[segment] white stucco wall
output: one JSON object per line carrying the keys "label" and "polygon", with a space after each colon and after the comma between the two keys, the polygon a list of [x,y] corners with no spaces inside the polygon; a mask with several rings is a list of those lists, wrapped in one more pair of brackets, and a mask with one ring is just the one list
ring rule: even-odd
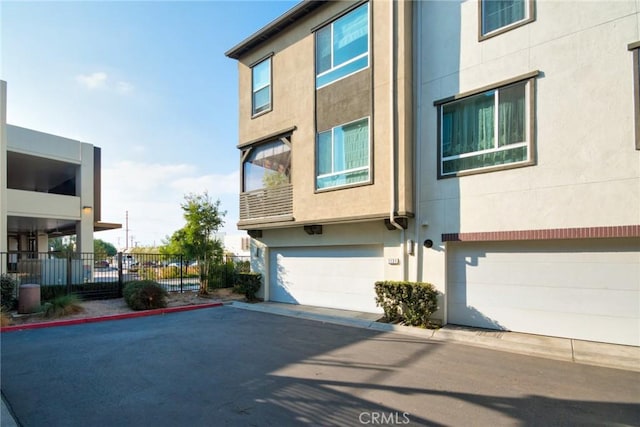
{"label": "white stucco wall", "polygon": [[[422,162],[434,169],[437,162],[436,108],[432,106],[434,100],[474,89],[535,70],[544,73],[537,80],[536,118],[537,124],[537,166],[450,179],[436,180],[435,173],[425,174],[419,199],[430,224],[440,224],[447,232],[484,231],[633,224],[638,222],[640,205],[640,154],[633,146],[633,87],[631,53],[625,47],[639,38],[636,2],[552,2],[538,1],[537,6],[537,21],[480,43],[474,31],[463,32],[459,49],[432,53],[425,49],[419,50],[425,64],[444,63],[433,67],[425,66],[422,75],[422,122],[421,142],[424,146]],[[428,2],[422,9],[426,22],[438,23],[438,17],[430,14],[431,9],[460,7],[462,14],[462,28],[474,28],[478,6],[473,2]],[[445,25],[426,25],[424,38],[447,38]],[[449,74],[457,62],[461,70]]]}
{"label": "white stucco wall", "polygon": [[[419,164],[421,172],[418,200],[418,242],[430,237],[436,243],[433,249],[423,251],[423,279],[442,286],[445,282],[445,252],[440,237],[444,233],[610,226],[640,223],[640,153],[634,145],[633,64],[627,45],[640,39],[638,5],[636,1],[551,1],[537,0],[536,5],[536,21],[479,43],[477,34],[478,6],[476,1],[417,2],[417,80],[418,126],[417,143],[421,145]],[[438,159],[437,110],[434,101],[503,81],[536,70],[542,72],[536,80],[535,137],[536,164],[532,166],[455,178],[437,179],[436,171]]]}

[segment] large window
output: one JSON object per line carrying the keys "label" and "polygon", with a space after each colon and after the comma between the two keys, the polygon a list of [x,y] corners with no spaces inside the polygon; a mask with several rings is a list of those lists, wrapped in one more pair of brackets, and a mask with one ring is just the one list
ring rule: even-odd
{"label": "large window", "polygon": [[367,3],[348,13],[316,32],[316,87],[319,88],[367,67],[369,63],[369,7]]}
{"label": "large window", "polygon": [[480,0],[480,15],[481,37],[494,35],[515,27],[533,21],[533,0]]}
{"label": "large window", "polygon": [[316,188],[320,190],[366,182],[370,181],[370,152],[369,119],[365,118],[354,122],[335,127],[330,130],[319,133],[317,137],[317,167]]}
{"label": "large window", "polygon": [[271,58],[268,58],[253,66],[252,71],[252,114],[255,115],[267,111],[271,109]]}
{"label": "large window", "polygon": [[532,79],[529,79],[472,95],[450,102],[439,104],[440,124],[440,169],[440,176],[453,176],[468,172],[486,171],[500,167],[529,163],[532,159],[531,145],[532,137],[530,129],[531,115],[530,99]]}
{"label": "large window", "polygon": [[243,191],[246,192],[266,188],[273,188],[288,184],[290,183],[290,174],[291,170],[290,155],[290,147],[281,141],[274,141],[254,147],[243,162]]}

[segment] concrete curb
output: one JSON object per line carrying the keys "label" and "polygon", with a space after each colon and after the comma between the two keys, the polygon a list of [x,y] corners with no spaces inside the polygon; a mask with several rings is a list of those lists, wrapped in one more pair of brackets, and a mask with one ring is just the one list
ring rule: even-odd
{"label": "concrete curb", "polygon": [[61,320],[46,322],[42,322],[8,326],[0,328],[0,333],[24,330],[37,329],[61,326],[68,326],[89,323],[93,323],[106,321],[127,319],[179,312],[222,306],[225,303],[219,302],[211,303],[185,306],[146,310],[128,313],[96,317]]}
{"label": "concrete curb", "polygon": [[305,311],[303,306],[294,306],[290,309],[270,305],[233,302],[231,306],[242,309],[323,322],[384,332],[392,332],[438,342],[452,342],[495,350],[590,365],[640,372],[640,347],[601,343],[505,331],[498,331],[452,326],[448,326],[435,330],[383,323],[368,320],[323,314]]}

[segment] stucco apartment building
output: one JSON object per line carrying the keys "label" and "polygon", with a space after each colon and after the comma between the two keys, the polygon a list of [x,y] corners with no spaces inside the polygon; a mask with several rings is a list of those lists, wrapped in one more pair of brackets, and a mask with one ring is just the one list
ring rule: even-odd
{"label": "stucco apartment building", "polygon": [[93,252],[93,232],[118,228],[120,224],[101,222],[100,172],[101,156],[100,148],[87,143],[7,124],[6,120],[7,98],[7,83],[0,80],[0,251],[3,264],[1,272],[13,271],[22,258],[37,258],[37,253],[49,252],[48,238],[75,235],[77,252]]}
{"label": "stucco apartment building", "polygon": [[264,274],[263,297],[268,300],[377,312],[372,283],[383,278],[432,282],[442,294],[437,317],[447,323],[640,346],[640,176],[638,50],[640,46],[640,15],[636,1],[598,2],[525,0],[485,1],[374,1],[362,2],[303,2],[226,53],[238,61],[240,110],[239,143],[242,164],[239,227],[253,236],[253,267]]}

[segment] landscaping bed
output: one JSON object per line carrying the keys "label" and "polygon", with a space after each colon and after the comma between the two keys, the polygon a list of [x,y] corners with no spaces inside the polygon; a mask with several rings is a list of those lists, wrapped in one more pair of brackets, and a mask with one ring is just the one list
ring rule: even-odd
{"label": "landscaping bed", "polygon": [[[87,301],[82,301],[78,304],[82,307],[82,312],[61,317],[49,318],[45,318],[41,313],[27,314],[29,315],[18,314],[15,310],[7,313],[9,323],[1,326],[18,325],[32,323],[39,323],[71,319],[78,319],[99,317],[136,312],[125,303],[124,298],[111,299]],[[234,293],[232,288],[212,289],[206,297],[199,296],[197,292],[188,292],[182,293],[170,292],[167,301],[167,307],[178,307],[208,304],[215,302],[241,301],[246,298],[241,294]]]}

